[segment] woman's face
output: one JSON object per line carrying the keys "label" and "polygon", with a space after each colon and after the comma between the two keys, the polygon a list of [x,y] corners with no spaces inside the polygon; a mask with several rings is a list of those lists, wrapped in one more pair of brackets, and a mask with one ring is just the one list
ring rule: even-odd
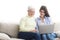
{"label": "woman's face", "polygon": [[28,15],[30,16],[34,16],[35,12],[36,11],[32,9],[28,11]]}
{"label": "woman's face", "polygon": [[40,10],[40,16],[43,17],[45,16],[44,10]]}

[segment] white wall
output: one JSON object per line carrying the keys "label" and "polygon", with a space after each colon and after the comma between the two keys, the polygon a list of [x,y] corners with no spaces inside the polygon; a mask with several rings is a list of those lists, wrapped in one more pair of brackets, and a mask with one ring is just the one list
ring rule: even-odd
{"label": "white wall", "polygon": [[50,14],[53,21],[54,22],[60,22],[60,17],[59,19],[60,15],[60,4],[59,6],[60,2],[59,0],[0,0],[0,22],[11,23],[19,23],[21,18],[22,17],[27,15],[27,8],[28,6],[32,6],[35,7],[36,10],[35,17],[39,16],[39,9],[41,6],[42,5],[46,5]]}

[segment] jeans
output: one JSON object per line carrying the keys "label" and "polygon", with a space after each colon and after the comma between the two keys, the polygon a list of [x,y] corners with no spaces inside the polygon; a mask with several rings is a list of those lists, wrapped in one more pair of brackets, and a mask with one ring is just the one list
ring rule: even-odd
{"label": "jeans", "polygon": [[46,34],[41,34],[41,40],[55,40],[56,37],[57,39],[57,37],[56,33],[50,33]]}
{"label": "jeans", "polygon": [[36,40],[40,40],[41,38],[40,39],[40,34],[39,33],[27,32],[19,32],[18,34],[18,38],[24,39],[27,40],[34,40],[32,39]]}

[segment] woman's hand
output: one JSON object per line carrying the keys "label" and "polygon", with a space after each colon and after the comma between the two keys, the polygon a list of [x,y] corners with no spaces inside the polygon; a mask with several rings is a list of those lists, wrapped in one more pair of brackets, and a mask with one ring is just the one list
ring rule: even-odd
{"label": "woman's hand", "polygon": [[37,32],[36,28],[35,30],[31,30],[30,32]]}

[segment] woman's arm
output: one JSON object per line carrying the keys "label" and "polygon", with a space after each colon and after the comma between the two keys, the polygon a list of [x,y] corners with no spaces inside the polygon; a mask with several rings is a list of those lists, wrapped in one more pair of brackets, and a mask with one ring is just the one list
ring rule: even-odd
{"label": "woman's arm", "polygon": [[35,28],[37,31],[38,33],[39,31],[38,27],[39,29],[38,22],[38,21],[39,20],[35,19],[36,23],[36,27]]}
{"label": "woman's arm", "polygon": [[47,20],[48,24],[55,24],[51,21],[53,20],[49,17],[47,17]]}

